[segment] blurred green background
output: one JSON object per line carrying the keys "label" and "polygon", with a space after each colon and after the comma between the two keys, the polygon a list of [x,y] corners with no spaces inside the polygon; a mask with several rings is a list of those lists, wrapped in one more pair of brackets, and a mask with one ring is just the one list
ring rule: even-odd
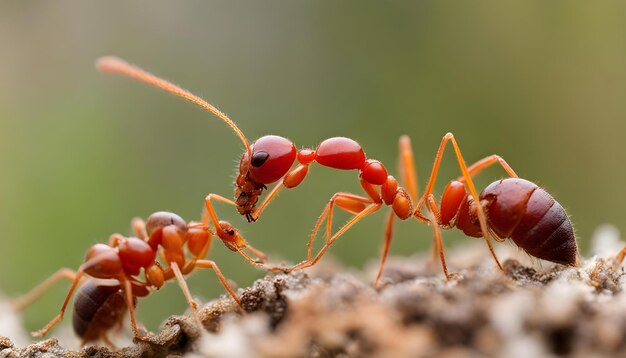
{"label": "blurred green background", "polygon": [[[608,221],[625,230],[626,187],[618,180],[626,175],[624,132],[626,128],[626,5],[616,2],[415,2],[198,1],[58,2],[3,2],[0,6],[0,223],[0,290],[11,297],[24,292],[60,267],[78,268],[88,247],[115,232],[130,233],[130,218],[161,210],[175,211],[187,219],[198,218],[205,194],[212,192],[232,197],[234,170],[243,148],[228,127],[191,104],[123,78],[97,73],[92,64],[100,55],[115,54],[186,87],[216,105],[234,119],[251,140],[268,133],[289,137],[299,147],[312,147],[329,136],[349,136],[361,142],[369,157],[381,160],[395,174],[398,136],[411,135],[422,188],[442,135],[451,130],[457,137],[468,163],[494,153],[500,154],[523,176],[547,188],[570,213],[584,254],[595,226]],[[316,165],[303,185],[280,196],[257,224],[249,224],[230,207],[219,206],[219,216],[239,227],[249,241],[278,259],[298,260],[304,257],[308,234],[328,198],[336,191],[360,192],[356,172],[339,172]],[[359,268],[378,256],[384,215],[380,213],[358,224],[329,252],[350,266]],[[152,330],[169,315],[182,313],[186,305],[178,287],[172,284],[139,303],[139,316]],[[415,222],[400,222],[391,253],[407,256],[430,247],[431,229]],[[225,275],[245,287],[262,274],[217,242],[209,256],[220,264]],[[49,293],[25,313],[28,330],[38,328],[54,316],[67,290],[65,283]],[[224,292],[211,272],[201,272],[189,280],[193,293],[210,299]],[[439,190],[460,172],[450,151],[442,166]],[[481,188],[505,173],[496,167],[478,178]],[[465,238],[455,230],[445,233],[446,246]]]}

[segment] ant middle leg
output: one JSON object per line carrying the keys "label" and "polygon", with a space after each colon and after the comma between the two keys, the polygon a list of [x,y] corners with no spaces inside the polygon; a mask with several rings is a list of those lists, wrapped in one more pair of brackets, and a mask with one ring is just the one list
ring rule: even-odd
{"label": "ant middle leg", "polygon": [[[354,225],[365,217],[379,210],[383,204],[374,202],[369,204],[361,211],[355,215],[347,222],[334,234],[330,237],[327,237],[325,244],[314,258],[306,260],[287,270],[289,271],[294,270],[299,270],[313,266],[322,258],[325,253],[336,240]],[[310,240],[311,245],[317,231],[315,228]],[[323,220],[323,214],[318,220],[318,224]],[[328,216],[329,221],[332,217]],[[319,225],[315,226],[319,229]]]}
{"label": "ant middle leg", "polygon": [[477,214],[483,236],[490,252],[499,269],[504,270],[497,257],[490,241],[490,233],[488,229],[486,215],[481,203],[470,173],[461,152],[457,142],[452,133],[448,133],[443,137],[439,146],[428,183],[424,192],[418,202],[414,214],[415,217],[423,216],[420,211],[422,207],[432,193],[443,155],[447,143],[451,141],[456,158],[464,179],[469,189],[470,193],[475,200],[477,210]]}
{"label": "ant middle leg", "polygon": [[[266,269],[273,271],[278,271],[289,272],[312,266],[322,257],[325,252],[336,239],[353,225],[366,215],[360,216],[366,210],[370,213],[377,211],[381,204],[377,204],[370,198],[349,193],[343,192],[338,192],[333,195],[318,218],[307,243],[307,259],[289,268],[281,267],[266,267]],[[333,217],[335,206],[343,210],[354,215],[350,221],[349,221],[333,235],[332,230]],[[325,244],[315,258],[313,256],[313,243],[324,220],[326,220],[325,240]],[[378,205],[376,210],[370,212],[371,205]],[[358,220],[352,221],[358,216]]]}

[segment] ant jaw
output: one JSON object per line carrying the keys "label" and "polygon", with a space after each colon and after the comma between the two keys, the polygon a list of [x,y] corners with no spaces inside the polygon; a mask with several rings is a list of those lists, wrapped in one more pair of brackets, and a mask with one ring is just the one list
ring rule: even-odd
{"label": "ant jaw", "polygon": [[239,249],[238,245],[232,242],[224,240],[222,240],[222,241],[226,247],[230,250],[234,252],[238,252],[239,250]]}

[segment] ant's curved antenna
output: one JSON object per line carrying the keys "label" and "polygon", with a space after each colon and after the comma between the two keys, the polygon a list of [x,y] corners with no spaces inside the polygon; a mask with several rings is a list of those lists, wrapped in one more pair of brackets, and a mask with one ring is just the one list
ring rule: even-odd
{"label": "ant's curved antenna", "polygon": [[199,97],[184,89],[168,81],[158,77],[134,65],[130,64],[124,60],[113,56],[105,56],[100,58],[96,62],[96,67],[100,72],[111,73],[116,73],[139,81],[163,90],[180,97],[190,102],[194,103],[207,110],[230,126],[241,140],[245,147],[249,158],[251,158],[251,152],[249,144],[246,138],[242,132],[233,121],[215,107]]}

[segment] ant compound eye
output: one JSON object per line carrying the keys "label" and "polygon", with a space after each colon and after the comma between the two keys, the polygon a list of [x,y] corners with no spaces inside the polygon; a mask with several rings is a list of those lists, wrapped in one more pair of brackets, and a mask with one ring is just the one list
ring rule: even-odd
{"label": "ant compound eye", "polygon": [[233,229],[227,229],[224,231],[226,231],[228,235],[232,236],[235,235],[235,230]]}
{"label": "ant compound eye", "polygon": [[256,152],[252,155],[251,164],[254,167],[259,167],[265,163],[269,157],[269,153],[268,153],[264,151],[259,151],[257,152]]}

